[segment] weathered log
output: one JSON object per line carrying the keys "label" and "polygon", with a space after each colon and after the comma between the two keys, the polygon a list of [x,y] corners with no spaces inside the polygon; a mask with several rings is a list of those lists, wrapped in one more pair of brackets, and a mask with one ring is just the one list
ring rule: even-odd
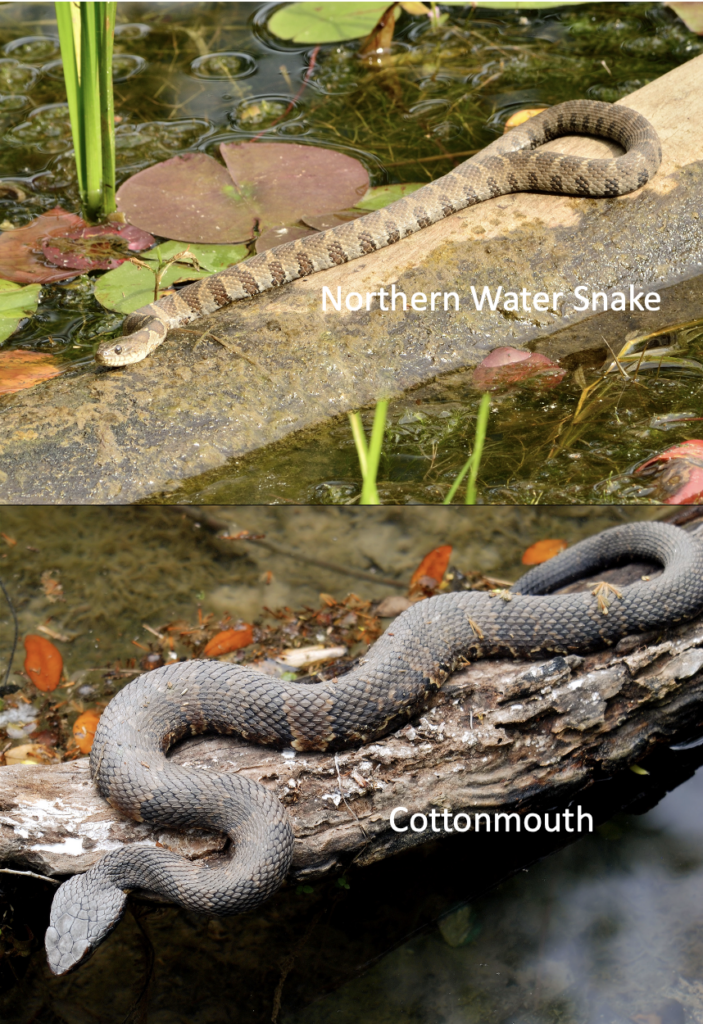
{"label": "weathered log", "polygon": [[[172,753],[173,760],[209,771],[238,771],[272,789],[290,811],[296,838],[292,877],[296,879],[319,877],[353,863],[364,865],[439,836],[443,830],[443,814],[517,812],[523,822],[527,812],[561,813],[578,795],[603,775],[639,763],[657,744],[669,744],[690,737],[703,727],[703,617],[667,632],[625,638],[613,648],[584,657],[571,656],[531,662],[508,659],[484,659],[455,674],[407,726],[379,741],[336,754],[305,754],[253,746],[235,738],[203,737],[186,742]],[[53,766],[23,765],[0,768],[0,861],[7,867],[55,877],[85,870],[108,850],[129,843],[166,846],[194,859],[218,853],[225,845],[221,837],[200,832],[157,829],[125,819],[96,794],[85,759]],[[405,828],[410,813],[435,814],[436,830],[395,832],[389,820],[396,807],[408,808],[398,815],[397,824]],[[624,584],[652,570],[643,564],[599,574],[599,578]]]}

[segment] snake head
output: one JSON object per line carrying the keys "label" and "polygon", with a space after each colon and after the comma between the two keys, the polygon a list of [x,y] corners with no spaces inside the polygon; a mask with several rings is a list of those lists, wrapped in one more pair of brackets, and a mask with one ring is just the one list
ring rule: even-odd
{"label": "snake head", "polygon": [[127,899],[125,892],[109,883],[95,879],[90,871],[83,874],[75,875],[59,887],[52,903],[49,926],[45,938],[45,947],[50,968],[54,975],[62,975],[73,970],[90,957],[101,942],[115,927],[123,914]]}

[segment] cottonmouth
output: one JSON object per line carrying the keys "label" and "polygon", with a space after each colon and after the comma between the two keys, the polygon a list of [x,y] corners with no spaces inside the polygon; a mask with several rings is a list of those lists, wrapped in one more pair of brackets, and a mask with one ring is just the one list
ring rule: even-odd
{"label": "cottonmouth", "polygon": [[[274,248],[196,282],[129,315],[123,326],[123,336],[100,344],[96,354],[97,362],[111,367],[140,362],[165,340],[168,330],[183,326],[226,305],[386,247],[464,208],[503,194],[525,191],[555,193],[586,197],[617,197],[643,186],[657,171],[661,161],[661,146],[655,130],[643,116],[625,106],[587,100],[575,100],[556,105],[512,130],[451,171],[416,192],[362,218]],[[534,150],[551,139],[574,133],[599,136],[617,141],[627,152],[618,158],[592,159]]]}
{"label": "cottonmouth", "polygon": [[[464,659],[504,652],[523,657],[542,652],[585,651],[629,635],[669,626],[703,611],[703,545],[678,527],[649,522],[617,527],[581,542],[528,573],[501,595],[472,591],[443,594],[421,602],[402,613],[353,669],[335,681],[313,684],[284,682],[248,667],[214,661],[188,661],[156,669],[128,684],[107,706],[96,733],[89,766],[100,793],[109,803],[134,819],[164,826],[197,826],[228,834],[235,852],[218,867],[189,861],[165,849],[130,846],[108,852],[94,867],[62,884],[55,896],[45,942],[52,972],[62,974],[86,959],[121,918],[129,889],[151,890],[186,908],[211,915],[228,915],[256,907],[280,886],[290,866],[294,838],[286,810],[268,789],[235,773],[212,774],[172,763],[164,754],[180,737],[207,732],[236,733],[250,742],[321,751],[364,743],[407,719]],[[621,596],[586,593],[548,593],[580,577],[634,556],[663,564],[663,574],[622,588]]]}

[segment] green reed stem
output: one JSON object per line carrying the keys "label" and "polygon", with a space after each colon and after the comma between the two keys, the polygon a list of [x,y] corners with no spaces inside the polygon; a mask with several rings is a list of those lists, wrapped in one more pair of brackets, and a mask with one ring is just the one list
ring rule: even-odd
{"label": "green reed stem", "polygon": [[469,479],[467,485],[465,504],[472,505],[476,503],[476,482],[485,440],[490,410],[490,396],[487,392],[482,395],[477,418],[476,429],[473,452],[462,468],[444,500],[443,504],[450,505],[467,472],[469,473]]}
{"label": "green reed stem", "polygon": [[362,476],[362,489],[359,503],[378,505],[380,501],[377,488],[377,477],[385,429],[388,401],[384,400],[378,402],[375,411],[370,440],[368,444],[359,412],[349,413],[349,418]]}
{"label": "green reed stem", "polygon": [[112,78],[112,58],[116,3],[99,0],[57,0],[55,6],[72,131],[79,189],[85,216],[92,221],[106,216],[115,210],[115,169],[114,116]]}

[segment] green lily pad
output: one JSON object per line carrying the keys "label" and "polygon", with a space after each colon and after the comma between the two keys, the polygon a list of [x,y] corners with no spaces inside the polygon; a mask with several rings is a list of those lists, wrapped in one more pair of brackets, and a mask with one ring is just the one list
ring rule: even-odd
{"label": "green lily pad", "polygon": [[[159,295],[176,283],[200,279],[241,261],[249,254],[245,245],[203,245],[169,241],[158,246],[138,257],[157,269],[160,264],[186,250],[199,261],[200,271],[184,262],[171,265],[162,278]],[[154,301],[154,275],[150,270],[126,261],[119,267],[105,274],[96,282],[94,296],[106,308],[122,313],[130,313]]]}
{"label": "green lily pad", "polygon": [[41,288],[41,284],[31,284],[23,287],[6,280],[0,280],[0,342],[4,341],[13,334],[22,319],[33,315],[37,309]]}
{"label": "green lily pad", "polygon": [[277,10],[268,21],[268,30],[280,39],[305,44],[320,44],[340,42],[365,37],[372,31],[390,4],[385,2],[309,2],[303,0]]}
{"label": "green lily pad", "polygon": [[393,202],[422,188],[426,183],[402,183],[369,188],[361,200],[354,204],[356,209],[375,210],[386,206]]}

